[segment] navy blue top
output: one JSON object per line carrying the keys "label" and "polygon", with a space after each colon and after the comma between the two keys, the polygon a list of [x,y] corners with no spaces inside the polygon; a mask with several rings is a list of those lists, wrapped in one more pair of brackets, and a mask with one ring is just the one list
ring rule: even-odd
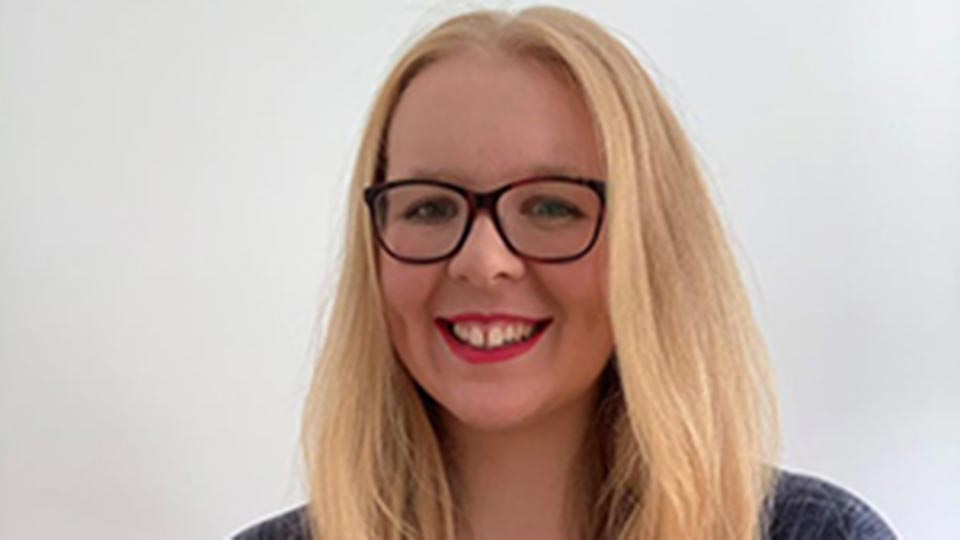
{"label": "navy blue top", "polygon": [[[867,503],[850,492],[830,482],[811,476],[778,469],[778,476],[770,518],[764,538],[768,540],[896,540],[894,532]],[[309,540],[305,505],[296,508],[252,526],[237,534],[233,540]]]}

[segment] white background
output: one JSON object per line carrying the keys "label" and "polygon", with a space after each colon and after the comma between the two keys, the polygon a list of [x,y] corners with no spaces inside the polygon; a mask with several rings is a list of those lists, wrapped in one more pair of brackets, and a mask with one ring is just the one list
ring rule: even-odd
{"label": "white background", "polygon": [[[216,538],[304,500],[296,443],[299,411],[308,380],[311,336],[339,251],[345,189],[362,122],[377,85],[409,36],[462,9],[462,4],[404,1],[260,1],[0,0],[0,538]],[[674,105],[708,166],[778,373],[785,430],[784,466],[833,479],[866,499],[908,540],[960,537],[960,420],[958,330],[960,307],[960,4],[950,0],[678,1],[563,2],[585,11],[630,41]]]}

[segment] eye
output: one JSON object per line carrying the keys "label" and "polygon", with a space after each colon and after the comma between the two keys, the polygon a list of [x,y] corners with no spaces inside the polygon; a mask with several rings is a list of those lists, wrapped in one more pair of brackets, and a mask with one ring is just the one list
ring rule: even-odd
{"label": "eye", "polygon": [[433,198],[420,200],[408,206],[402,215],[405,221],[427,223],[441,223],[450,220],[458,214],[458,206],[455,201],[444,197],[435,197]]}
{"label": "eye", "polygon": [[576,205],[561,199],[541,197],[537,197],[526,200],[523,206],[523,213],[535,218],[554,219],[578,219],[583,217],[584,215]]}

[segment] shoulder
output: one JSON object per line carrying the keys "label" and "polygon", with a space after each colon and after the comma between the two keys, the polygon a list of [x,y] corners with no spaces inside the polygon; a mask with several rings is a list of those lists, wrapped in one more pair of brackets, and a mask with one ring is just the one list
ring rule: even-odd
{"label": "shoulder", "polygon": [[888,524],[864,501],[849,491],[823,479],[808,475],[779,469],[775,491],[767,509],[769,526],[766,540],[895,540],[896,536]]}
{"label": "shoulder", "polygon": [[[851,492],[825,480],[812,476],[779,469],[775,490],[768,506],[768,528],[765,540],[896,540],[895,534],[874,509]],[[248,527],[235,535],[232,540],[309,540],[309,532],[306,505],[302,505]]]}
{"label": "shoulder", "polygon": [[244,529],[234,536],[232,540],[309,540],[309,532],[306,505],[302,505],[275,516],[271,517]]}

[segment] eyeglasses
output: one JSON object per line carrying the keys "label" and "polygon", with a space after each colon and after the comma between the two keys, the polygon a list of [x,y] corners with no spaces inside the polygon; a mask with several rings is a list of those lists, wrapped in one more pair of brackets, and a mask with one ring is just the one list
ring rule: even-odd
{"label": "eyeglasses", "polygon": [[454,256],[464,244],[479,210],[487,209],[501,238],[512,253],[529,260],[550,263],[568,262],[583,256],[592,248],[598,237],[605,211],[605,183],[597,180],[566,177],[535,177],[514,181],[490,192],[478,193],[455,184],[433,179],[408,179],[392,181],[365,188],[364,194],[378,242],[391,256],[401,261],[414,264],[432,263]]}

